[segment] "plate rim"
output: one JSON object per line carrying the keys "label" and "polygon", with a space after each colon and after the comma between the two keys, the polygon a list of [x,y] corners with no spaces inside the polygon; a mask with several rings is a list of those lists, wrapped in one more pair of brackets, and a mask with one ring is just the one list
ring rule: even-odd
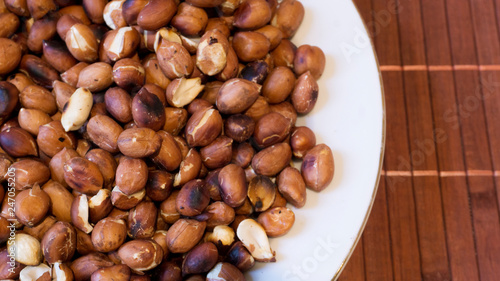
{"label": "plate rim", "polygon": [[366,226],[368,220],[371,214],[380,183],[385,153],[386,143],[386,110],[385,93],[382,74],[380,69],[380,65],[378,57],[376,51],[374,41],[369,32],[365,21],[361,15],[359,8],[353,0],[349,1],[351,2],[355,9],[363,24],[364,29],[368,36],[370,43],[371,48],[374,55],[375,60],[379,77],[381,93],[382,117],[382,135],[380,157],[378,170],[374,188],[371,196],[371,200],[367,211],[357,235],[353,244],[349,251],[349,252],[331,280],[334,281],[338,279],[345,268],[355,249],[363,233]]}

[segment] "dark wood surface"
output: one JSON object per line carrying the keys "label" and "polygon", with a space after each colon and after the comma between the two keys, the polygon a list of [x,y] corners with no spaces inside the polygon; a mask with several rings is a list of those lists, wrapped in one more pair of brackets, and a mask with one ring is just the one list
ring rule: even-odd
{"label": "dark wood surface", "polygon": [[500,0],[354,0],[371,32],[383,76],[387,111],[387,140],[383,174],[373,209],[362,237],[339,280],[343,281],[360,280],[372,281],[451,280],[500,280],[500,120]]}

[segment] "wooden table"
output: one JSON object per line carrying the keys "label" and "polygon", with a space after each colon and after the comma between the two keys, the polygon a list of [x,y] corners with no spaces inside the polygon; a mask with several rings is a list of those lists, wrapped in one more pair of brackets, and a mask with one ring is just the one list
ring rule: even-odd
{"label": "wooden table", "polygon": [[355,0],[357,5],[372,34],[383,76],[387,109],[387,140],[384,170],[374,207],[362,238],[339,280],[398,280],[402,281],[423,280],[500,280],[500,223],[499,212],[500,190],[500,48],[500,0]]}

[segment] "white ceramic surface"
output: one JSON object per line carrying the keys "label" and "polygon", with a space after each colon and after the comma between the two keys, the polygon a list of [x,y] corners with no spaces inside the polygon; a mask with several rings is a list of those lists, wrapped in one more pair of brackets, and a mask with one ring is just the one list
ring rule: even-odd
{"label": "white ceramic surface", "polygon": [[308,125],[316,134],[318,143],[327,143],[334,152],[336,170],[333,182],[326,190],[319,194],[308,190],[306,207],[300,209],[292,208],[296,215],[295,225],[287,235],[271,240],[271,245],[277,256],[277,262],[270,264],[258,264],[246,275],[249,280],[281,280],[288,281],[311,280],[319,281],[330,280],[336,276],[357,240],[371,206],[378,181],[384,142],[384,118],[383,95],[375,55],[361,19],[351,0],[302,0],[307,12],[304,21],[293,41],[296,45],[307,44],[321,46],[327,57],[326,70],[319,82],[320,88],[319,99],[313,112],[304,118],[299,119],[298,123]]}

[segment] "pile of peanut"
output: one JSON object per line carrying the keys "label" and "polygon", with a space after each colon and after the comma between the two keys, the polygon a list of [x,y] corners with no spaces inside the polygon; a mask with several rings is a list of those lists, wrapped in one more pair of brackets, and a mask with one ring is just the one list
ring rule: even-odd
{"label": "pile of peanut", "polygon": [[[290,41],[302,22],[305,10],[298,0],[0,0],[0,183],[0,280],[93,280],[245,280],[243,273],[259,262],[275,262],[276,258],[267,238],[285,235],[294,224],[295,216],[287,204],[300,208],[306,204],[306,187],[319,193],[331,183],[334,172],[333,153],[327,145],[316,143],[315,134],[308,128],[295,125],[298,116],[311,112],[317,101],[319,89],[317,82],[325,69],[325,56],[320,48],[308,45],[296,46]],[[303,161],[300,170],[293,167],[292,159]]]}

